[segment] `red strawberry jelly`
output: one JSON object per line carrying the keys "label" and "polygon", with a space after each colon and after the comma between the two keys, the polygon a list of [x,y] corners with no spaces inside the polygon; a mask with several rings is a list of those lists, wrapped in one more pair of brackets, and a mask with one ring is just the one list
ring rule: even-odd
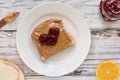
{"label": "red strawberry jelly", "polygon": [[52,35],[50,34],[57,36],[58,36],[60,31],[59,32],[59,28],[53,27],[52,26],[49,30],[49,33],[47,34]]}
{"label": "red strawberry jelly", "polygon": [[101,0],[100,5],[100,12],[103,18],[107,21],[114,21],[120,19],[120,0]]}
{"label": "red strawberry jelly", "polygon": [[59,28],[55,27],[51,27],[53,28],[50,28],[48,34],[41,34],[39,37],[40,44],[41,43],[45,45],[52,46],[56,44],[57,42],[60,31]]}

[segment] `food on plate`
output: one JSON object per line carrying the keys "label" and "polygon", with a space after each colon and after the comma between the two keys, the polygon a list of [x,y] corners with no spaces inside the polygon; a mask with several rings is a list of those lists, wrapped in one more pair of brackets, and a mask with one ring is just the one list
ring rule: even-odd
{"label": "food on plate", "polygon": [[0,21],[0,27],[4,26],[6,24],[11,22],[15,20],[16,18],[20,13],[16,11],[14,12],[13,12],[6,16],[1,20]]}
{"label": "food on plate", "polygon": [[23,72],[16,64],[11,61],[7,59],[0,59],[0,80],[25,80],[25,76]]}
{"label": "food on plate", "polygon": [[109,61],[104,61],[99,64],[96,71],[96,75],[98,80],[118,80],[120,74],[120,70],[118,64],[113,61],[107,60]]}
{"label": "food on plate", "polygon": [[101,0],[100,5],[100,12],[103,18],[107,21],[114,21],[120,19],[120,0]]}
{"label": "food on plate", "polygon": [[60,31],[59,28],[55,27],[51,27],[49,30],[48,34],[42,34],[39,36],[39,40],[41,44],[47,45],[50,46],[51,45],[52,46],[53,45],[54,46],[57,42]]}
{"label": "food on plate", "polygon": [[32,33],[32,39],[37,45],[40,55],[43,61],[44,60],[45,60],[50,57],[69,47],[73,45],[74,44],[74,40],[72,36],[63,28],[63,23],[61,19],[57,18],[52,18],[54,19],[50,19],[43,22],[34,29]]}

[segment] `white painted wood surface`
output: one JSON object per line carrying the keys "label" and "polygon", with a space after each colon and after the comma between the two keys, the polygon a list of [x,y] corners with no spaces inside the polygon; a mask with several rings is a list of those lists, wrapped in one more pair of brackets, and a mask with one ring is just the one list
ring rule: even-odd
{"label": "white painted wood surface", "polygon": [[[110,60],[108,59],[116,61],[120,66],[120,26],[120,21],[114,22],[107,22],[103,21],[99,14],[99,4],[100,0],[8,0],[8,2],[2,3],[0,3],[0,19],[1,19],[7,14],[15,10],[16,12],[16,10],[20,11],[20,16],[12,23],[6,25],[0,29],[0,58],[5,58],[9,59],[13,61],[21,67],[24,71],[26,75],[26,79],[29,80],[97,80],[95,76],[95,71],[97,66],[101,61],[108,60]],[[80,11],[83,16],[88,19],[88,23],[90,23],[91,34],[92,38],[91,46],[89,54],[81,66],[73,72],[67,75],[61,77],[53,78],[46,77],[36,73],[27,67],[21,59],[19,55],[18,54],[16,46],[16,32],[18,25],[24,16],[27,11],[32,8],[39,4],[41,4],[45,2],[49,2],[51,1],[57,1],[69,4],[75,8]]]}

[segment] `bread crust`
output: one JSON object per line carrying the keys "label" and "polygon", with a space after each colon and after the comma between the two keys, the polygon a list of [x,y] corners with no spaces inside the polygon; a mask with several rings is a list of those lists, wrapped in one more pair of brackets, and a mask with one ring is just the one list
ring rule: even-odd
{"label": "bread crust", "polygon": [[25,75],[23,71],[20,67],[16,66],[18,65],[13,62],[7,59],[0,59],[0,63],[3,63],[9,65],[13,67],[17,70],[18,75],[18,79],[16,80],[26,80]]}

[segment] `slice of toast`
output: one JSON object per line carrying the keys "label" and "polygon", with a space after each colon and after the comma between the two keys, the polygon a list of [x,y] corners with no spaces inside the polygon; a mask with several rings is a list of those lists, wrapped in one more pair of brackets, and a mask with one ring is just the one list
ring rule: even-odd
{"label": "slice of toast", "polygon": [[22,70],[23,69],[21,69],[13,62],[7,59],[0,59],[0,80],[27,80],[25,79],[25,75]]}
{"label": "slice of toast", "polygon": [[[42,60],[45,60],[53,55],[57,54],[58,53],[66,48],[67,48],[73,45],[74,44],[74,40],[72,36],[69,36],[71,35],[67,32],[66,31],[63,27],[63,23],[61,19],[57,18],[53,18],[55,19],[50,19],[45,21],[39,25],[33,30],[32,35],[32,40],[37,44],[39,52],[41,56]],[[49,30],[51,27],[55,27],[59,28],[60,31],[56,45],[52,46],[49,46],[40,44],[39,40],[39,36],[42,34],[48,34]]]}

